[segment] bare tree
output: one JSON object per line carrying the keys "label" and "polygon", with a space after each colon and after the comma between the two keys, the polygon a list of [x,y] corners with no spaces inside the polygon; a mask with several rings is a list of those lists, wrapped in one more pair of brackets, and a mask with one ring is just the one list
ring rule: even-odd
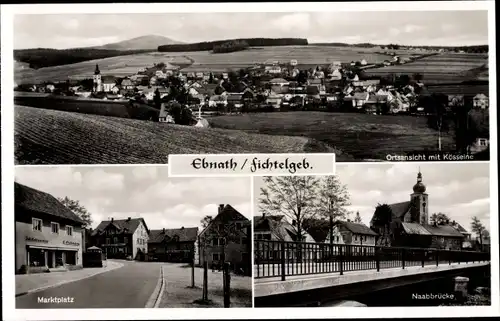
{"label": "bare tree", "polygon": [[319,200],[317,207],[319,215],[329,220],[329,231],[330,243],[333,243],[333,234],[334,222],[337,220],[345,219],[348,214],[348,211],[346,207],[350,205],[350,197],[346,186],[341,184],[341,183],[337,176],[327,176],[321,180],[318,196],[319,196]]}
{"label": "bare tree", "polygon": [[305,233],[302,226],[305,219],[312,218],[317,215],[317,192],[319,185],[319,179],[314,176],[289,176],[283,177],[278,176],[274,177],[264,177],[264,181],[266,186],[261,188],[259,202],[259,207],[262,212],[281,214],[291,221],[296,233],[296,241],[303,241]]}
{"label": "bare tree", "polygon": [[484,232],[486,230],[484,226],[477,216],[474,216],[472,219],[471,225],[471,229],[479,238],[480,244],[482,249]]}

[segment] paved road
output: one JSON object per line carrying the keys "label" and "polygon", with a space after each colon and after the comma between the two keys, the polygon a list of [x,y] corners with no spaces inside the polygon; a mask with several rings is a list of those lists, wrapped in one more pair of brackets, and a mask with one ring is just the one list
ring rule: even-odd
{"label": "paved road", "polygon": [[[88,278],[38,292],[22,296],[16,298],[16,308],[21,309],[28,309],[32,308],[39,309],[46,308],[50,309],[61,308],[144,308],[148,300],[156,287],[160,273],[160,263],[148,262],[133,262],[123,261],[124,266],[113,271],[107,272]],[[73,298],[73,303],[38,303],[39,298],[50,298],[55,297]]]}

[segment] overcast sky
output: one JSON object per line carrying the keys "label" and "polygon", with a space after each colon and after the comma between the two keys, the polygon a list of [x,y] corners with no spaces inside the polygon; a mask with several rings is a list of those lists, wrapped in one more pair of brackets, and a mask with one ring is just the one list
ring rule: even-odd
{"label": "overcast sky", "polygon": [[[485,163],[430,163],[420,165],[424,183],[427,187],[429,214],[440,212],[444,213],[470,231],[470,224],[472,216],[477,216],[488,229],[490,217],[489,165]],[[354,212],[359,211],[364,224],[368,225],[373,215],[376,205],[385,203],[391,204],[410,200],[410,195],[413,191],[413,186],[416,182],[419,164],[411,163],[379,164],[362,163],[364,164],[337,164],[336,172],[341,182],[347,186],[351,199],[350,210]],[[263,185],[262,178],[256,178],[254,186],[256,199],[260,194],[260,189]],[[255,213],[259,213],[258,206],[258,199],[255,203]]]}
{"label": "overcast sky", "polygon": [[357,43],[368,42],[380,44],[395,43],[413,45],[468,45],[487,44],[487,11],[410,11],[392,12],[381,12],[266,13],[197,13],[175,14],[95,14],[19,15],[14,18],[14,45],[15,49],[32,48],[69,48],[101,45],[150,34],[162,35],[183,42],[193,42],[234,38],[259,37],[301,37],[308,38],[310,42],[338,42]]}
{"label": "overcast sky", "polygon": [[68,197],[78,201],[89,210],[94,221],[93,227],[97,226],[101,220],[105,220],[111,217],[117,219],[131,217],[143,217],[150,229],[190,227],[200,227],[200,220],[206,215],[216,216],[218,204],[229,204],[251,219],[250,190],[250,178],[168,178],[167,167],[139,166],[121,166],[119,167],[17,167],[15,173],[16,181],[31,187],[51,194],[56,197]]}

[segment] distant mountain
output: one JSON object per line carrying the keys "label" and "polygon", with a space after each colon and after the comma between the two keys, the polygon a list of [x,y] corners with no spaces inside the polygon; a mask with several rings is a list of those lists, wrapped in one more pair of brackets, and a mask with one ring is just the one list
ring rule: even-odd
{"label": "distant mountain", "polygon": [[122,41],[101,46],[91,47],[95,49],[118,50],[136,50],[147,49],[156,50],[159,46],[169,44],[181,44],[183,43],[163,36],[155,35],[146,35],[127,40]]}

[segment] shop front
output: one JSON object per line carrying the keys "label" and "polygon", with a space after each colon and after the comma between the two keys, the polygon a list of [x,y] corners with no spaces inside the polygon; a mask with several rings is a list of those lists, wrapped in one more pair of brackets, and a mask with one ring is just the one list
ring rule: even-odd
{"label": "shop front", "polygon": [[61,269],[68,270],[78,268],[82,266],[82,241],[74,236],[45,235],[45,233],[38,233],[30,231],[22,235],[16,235],[17,242],[16,243],[17,252],[16,257],[16,269],[21,273],[31,273],[44,272],[50,269]]}

